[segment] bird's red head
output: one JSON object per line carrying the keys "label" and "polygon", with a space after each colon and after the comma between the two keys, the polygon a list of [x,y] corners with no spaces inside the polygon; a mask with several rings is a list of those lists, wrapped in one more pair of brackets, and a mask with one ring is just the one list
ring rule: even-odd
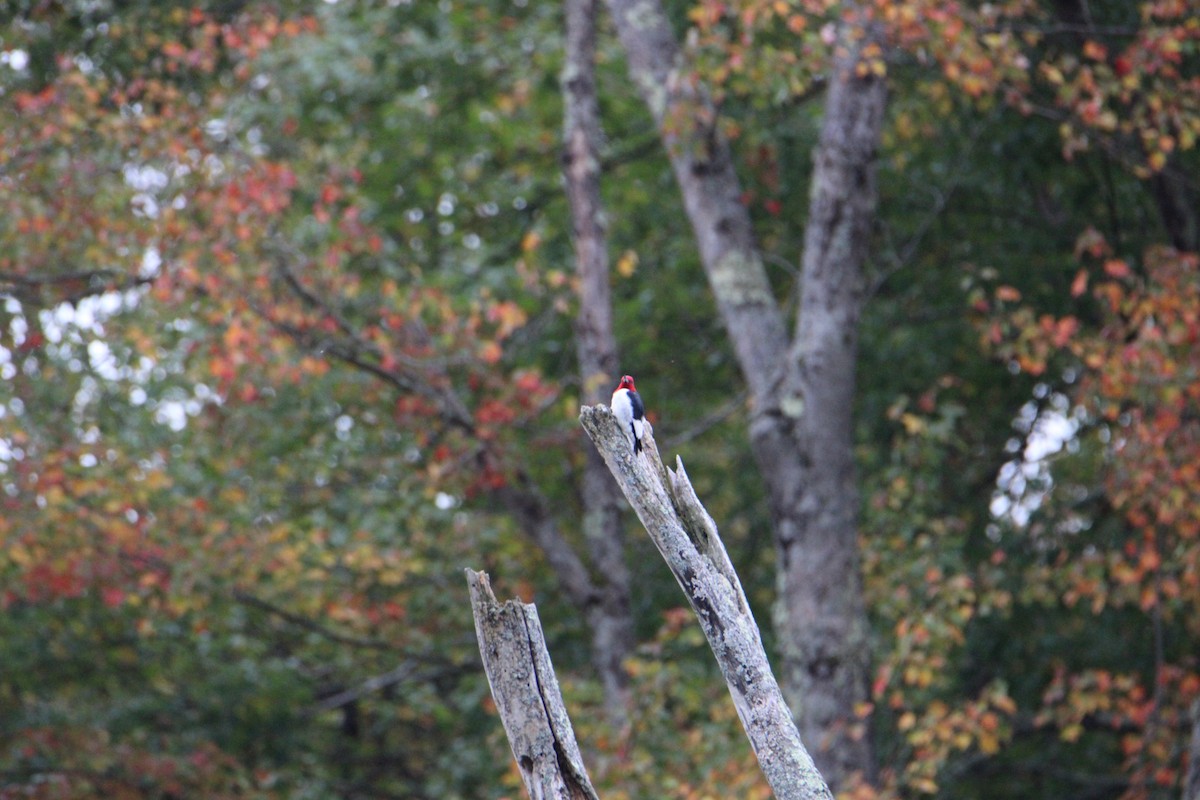
{"label": "bird's red head", "polygon": [[624,375],[620,380],[618,390],[622,389],[626,389],[630,391],[636,391],[633,378],[629,375]]}

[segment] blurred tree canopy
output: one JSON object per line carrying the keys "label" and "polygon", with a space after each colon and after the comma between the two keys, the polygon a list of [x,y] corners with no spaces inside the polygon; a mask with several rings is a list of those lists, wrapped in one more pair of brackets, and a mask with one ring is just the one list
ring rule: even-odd
{"label": "blurred tree canopy", "polygon": [[[521,791],[478,664],[461,567],[487,568],[500,592],[537,600],[593,774],[604,797],[769,796],[703,643],[650,544],[631,527],[628,550],[638,647],[627,663],[634,701],[626,731],[607,727],[585,619],[569,593],[562,554],[583,550],[578,482],[584,462],[572,327],[577,303],[569,215],[560,177],[562,14],[558,4],[518,0],[330,2],[0,1],[0,672],[0,797],[506,797]],[[859,709],[880,762],[878,782],[849,789],[856,797],[1178,798],[1187,768],[1188,707],[1200,696],[1200,277],[1200,18],[1187,0],[878,0],[864,5],[888,44],[862,61],[890,84],[855,397],[864,587],[872,628],[872,698]],[[663,453],[681,452],[765,624],[775,590],[769,514],[746,434],[746,392],[708,288],[677,187],[607,19],[601,13],[596,79],[605,138],[601,155],[621,371],[635,374]],[[685,73],[712,92],[777,299],[794,315],[814,145],[840,4],[829,0],[699,0],[666,4],[686,49]]]}

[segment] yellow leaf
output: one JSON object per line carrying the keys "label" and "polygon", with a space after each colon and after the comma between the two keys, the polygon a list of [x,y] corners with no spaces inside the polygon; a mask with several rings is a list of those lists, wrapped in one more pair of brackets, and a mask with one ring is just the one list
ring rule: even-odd
{"label": "yellow leaf", "polygon": [[632,276],[639,262],[639,258],[636,252],[632,250],[626,250],[617,261],[616,268],[619,275],[623,278],[628,278]]}
{"label": "yellow leaf", "polygon": [[528,318],[526,313],[516,303],[510,302],[500,303],[499,310],[499,318],[503,335],[507,335],[514,331],[525,324]]}
{"label": "yellow leaf", "polygon": [[32,556],[27,548],[22,545],[18,544],[9,548],[8,554],[11,561],[15,564],[22,567],[27,566],[33,561]]}
{"label": "yellow leaf", "polygon": [[160,471],[152,471],[145,476],[144,485],[151,490],[158,490],[166,488],[170,486],[171,482],[168,476]]}
{"label": "yellow leaf", "polygon": [[934,794],[939,790],[936,782],[929,778],[922,777],[916,779],[911,782],[911,786],[918,791],[927,794]]}
{"label": "yellow leaf", "polygon": [[400,569],[386,569],[378,572],[377,579],[380,585],[387,586],[398,586],[404,582],[406,575],[404,570]]}
{"label": "yellow leaf", "polygon": [[524,235],[521,244],[521,248],[522,252],[529,252],[536,249],[539,245],[541,240],[538,232],[531,230]]}

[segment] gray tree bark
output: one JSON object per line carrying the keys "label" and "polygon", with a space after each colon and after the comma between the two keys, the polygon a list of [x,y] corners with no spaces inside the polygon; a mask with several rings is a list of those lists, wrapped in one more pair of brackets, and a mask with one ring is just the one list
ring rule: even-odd
{"label": "gray tree bark", "polygon": [[875,204],[874,164],[886,100],[884,81],[868,71],[861,77],[856,70],[862,46],[879,42],[860,5],[847,3],[825,102],[825,122],[817,150],[803,260],[800,313],[794,339],[789,342],[783,315],[774,298],[753,235],[729,148],[716,126],[716,112],[702,88],[687,77],[679,47],[659,0],[607,0],[628,59],[630,73],[659,127],[694,230],[702,262],[752,396],[751,439],[770,498],[777,554],[778,595],[775,622],[781,638],[783,687],[818,766],[835,790],[857,773],[872,780],[875,760],[856,707],[868,698],[867,628],[857,553],[858,497],[853,469],[851,411],[853,403],[858,321],[863,299],[862,270]]}
{"label": "gray tree bark", "polygon": [[[582,401],[589,404],[600,402],[616,383],[617,355],[613,326],[605,220],[600,196],[599,115],[595,84],[596,0],[566,0],[565,63],[561,79],[564,101],[563,173],[571,216],[580,305],[575,327],[575,337]],[[581,488],[583,531],[597,579],[595,602],[587,610],[594,663],[604,689],[610,721],[619,728],[626,723],[630,699],[624,663],[635,645],[628,574],[618,488],[595,449],[587,446]]]}
{"label": "gray tree bark", "polygon": [[532,800],[598,800],[586,771],[561,695],[546,646],[536,609],[533,605],[510,601],[502,605],[497,602],[485,573],[466,570],[478,642],[486,674],[515,759]]}
{"label": "gray tree bark", "polygon": [[831,800],[832,795],[803,744],[789,708],[771,670],[753,615],[713,520],[700,503],[679,459],[673,472],[664,466],[647,423],[643,454],[634,455],[627,436],[606,405],[581,408],[581,422],[682,589],[698,619],[729,688],[733,703],[774,796],[782,800]]}
{"label": "gray tree bark", "polygon": [[869,698],[869,632],[862,592],[857,540],[859,501],[853,456],[853,414],[859,319],[864,297],[863,264],[867,256],[876,199],[875,158],[886,103],[883,79],[856,77],[860,45],[853,43],[852,25],[843,29],[839,55],[829,82],[823,127],[816,154],[802,266],[799,313],[778,408],[791,429],[796,449],[766,467],[785,476],[772,499],[783,507],[776,513],[779,591],[776,625],[783,648],[784,679],[800,709],[801,730],[820,755],[817,762],[840,782],[856,771],[873,779],[873,754],[865,723],[855,717],[855,707]]}

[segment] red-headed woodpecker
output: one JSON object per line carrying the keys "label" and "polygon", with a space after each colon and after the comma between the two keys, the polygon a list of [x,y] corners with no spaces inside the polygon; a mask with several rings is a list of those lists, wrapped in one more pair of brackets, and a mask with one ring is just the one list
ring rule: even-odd
{"label": "red-headed woodpecker", "polygon": [[642,452],[642,441],[644,426],[644,405],[635,388],[633,377],[626,375],[621,378],[619,385],[612,395],[611,408],[619,423],[631,438],[634,454]]}

